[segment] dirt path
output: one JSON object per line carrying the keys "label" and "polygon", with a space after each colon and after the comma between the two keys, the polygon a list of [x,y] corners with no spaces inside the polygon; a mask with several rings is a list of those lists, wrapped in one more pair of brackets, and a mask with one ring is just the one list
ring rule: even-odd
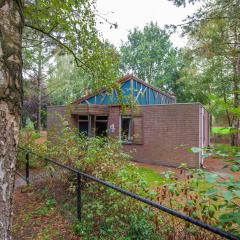
{"label": "dirt path", "polygon": [[13,239],[16,240],[74,240],[82,239],[79,237],[74,235],[72,225],[61,212],[58,205],[54,203],[50,206],[48,202],[51,201],[51,198],[43,196],[43,191],[46,185],[47,187],[49,183],[43,182],[31,187],[18,187],[15,192],[14,197],[13,225],[12,231]]}
{"label": "dirt path", "polygon": [[47,131],[42,131],[40,132],[41,136],[41,137],[36,140],[36,143],[39,144],[43,144],[47,139]]}
{"label": "dirt path", "polygon": [[[63,169],[59,169],[53,172],[48,171],[45,169],[30,169],[30,171],[29,180],[30,184],[34,184],[40,182],[45,181],[46,179],[58,177],[58,176],[67,171],[68,170]],[[15,182],[15,187],[16,189],[23,186],[27,185],[26,181],[24,179],[17,175]],[[24,173],[20,173],[23,175],[24,175]]]}

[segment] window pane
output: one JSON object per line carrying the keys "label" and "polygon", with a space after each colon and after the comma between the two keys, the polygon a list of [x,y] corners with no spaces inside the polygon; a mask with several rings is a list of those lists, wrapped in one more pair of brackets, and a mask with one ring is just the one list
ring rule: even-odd
{"label": "window pane", "polygon": [[88,131],[89,125],[87,121],[85,122],[79,122],[79,132],[84,134],[87,135],[88,135]]}
{"label": "window pane", "polygon": [[107,136],[107,122],[96,122],[96,136]]}
{"label": "window pane", "polygon": [[129,141],[133,140],[130,138],[132,138],[131,133],[131,118],[129,117],[123,117],[122,120],[122,125],[121,123],[122,129],[122,140],[125,141]]}

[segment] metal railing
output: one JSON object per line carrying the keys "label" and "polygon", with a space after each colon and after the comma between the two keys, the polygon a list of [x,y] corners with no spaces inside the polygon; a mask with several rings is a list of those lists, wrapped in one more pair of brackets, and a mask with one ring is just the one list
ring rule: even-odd
{"label": "metal railing", "polygon": [[77,169],[70,166],[65,165],[55,160],[45,157],[39,155],[31,151],[26,149],[20,148],[20,150],[25,152],[25,157],[26,161],[25,166],[25,177],[21,174],[17,172],[17,174],[25,180],[28,185],[30,182],[29,174],[30,164],[29,165],[30,157],[30,153],[40,158],[42,158],[47,162],[51,163],[59,167],[70,171],[76,175],[77,179],[76,185],[77,199],[77,217],[80,222],[82,218],[82,198],[81,187],[82,177],[91,180],[116,191],[124,195],[146,204],[149,206],[167,213],[180,219],[182,219],[199,227],[207,230],[218,235],[227,239],[234,240],[240,240],[239,237],[232,234],[221,229],[208,224],[196,219],[190,217],[182,213],[166,207],[158,203],[142,197],[136,194],[129,191],[125,190],[106,181],[104,181],[98,178],[88,174],[80,171]]}

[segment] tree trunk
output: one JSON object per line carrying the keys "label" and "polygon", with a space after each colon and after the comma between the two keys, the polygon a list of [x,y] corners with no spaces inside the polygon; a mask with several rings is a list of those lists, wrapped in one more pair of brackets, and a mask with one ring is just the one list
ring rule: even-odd
{"label": "tree trunk", "polygon": [[[42,88],[41,90],[42,84],[42,52],[42,45],[40,42],[40,46],[38,52],[38,67],[37,72],[37,93],[38,95],[37,118],[36,130],[40,131],[41,129],[41,104],[42,106],[41,98],[42,98],[41,94]],[[41,41],[42,41],[41,37],[40,40]]]}
{"label": "tree trunk", "polygon": [[[236,78],[234,84],[234,92],[235,90],[234,99],[234,104],[237,110],[239,108],[240,104],[239,93],[240,75],[240,53],[238,50],[238,54],[236,66]],[[236,115],[235,127],[236,129],[235,146],[239,146],[240,142],[239,130],[240,124],[239,113],[237,114]]]}
{"label": "tree trunk", "polygon": [[0,240],[7,240],[11,239],[10,233],[12,209],[12,200],[14,187],[15,167],[17,151],[20,117],[22,105],[22,70],[21,45],[23,24],[22,9],[22,0],[0,0]]}
{"label": "tree trunk", "polygon": [[[239,65],[240,61],[240,56],[238,52],[238,34],[237,27],[235,24],[233,32],[234,34],[234,52],[236,52],[236,56],[234,56],[233,65],[233,92],[234,108],[237,109],[239,108],[239,85],[240,69]],[[238,146],[239,141],[238,137],[239,123],[239,118],[238,114],[234,114],[233,118],[233,122],[232,126],[234,131],[232,135],[231,145],[234,146]]]}
{"label": "tree trunk", "polygon": [[[234,104],[234,108],[239,108],[239,78],[240,74],[239,69],[240,55],[239,55],[234,66],[234,70],[233,87]],[[231,144],[233,146],[238,146],[239,142],[239,138],[238,140],[239,134],[238,132],[239,128],[239,118],[238,114],[235,114],[233,122],[233,127],[235,132],[234,132]]]}

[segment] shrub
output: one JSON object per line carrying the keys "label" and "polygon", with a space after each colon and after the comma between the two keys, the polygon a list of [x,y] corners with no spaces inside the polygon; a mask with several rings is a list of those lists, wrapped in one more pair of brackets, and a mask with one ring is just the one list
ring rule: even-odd
{"label": "shrub", "polygon": [[[70,128],[64,120],[63,127],[52,142],[48,142],[40,146],[34,143],[37,136],[34,132],[25,132],[21,139],[21,145],[29,148],[36,152],[57,160],[65,164],[73,166],[84,172],[110,182],[122,188],[158,202],[163,205],[179,211],[189,216],[219,227],[236,234],[240,234],[240,212],[239,208],[240,186],[239,180],[234,178],[230,175],[225,179],[221,179],[217,174],[209,173],[199,169],[195,170],[189,169],[184,164],[178,168],[183,177],[179,180],[173,172],[165,172],[165,182],[154,189],[150,189],[146,182],[142,180],[141,176],[134,165],[128,161],[130,159],[129,155],[123,152],[121,143],[117,139],[100,137],[90,138],[79,134],[76,129]],[[163,236],[170,239],[191,239],[219,239],[205,231],[199,231],[199,228],[171,216],[149,208],[135,200],[121,195],[113,190],[85,180],[83,187],[84,193],[84,218],[82,223],[74,225],[74,231],[84,239],[133,239],[159,239]],[[240,155],[239,148],[217,146],[206,150],[205,157],[210,155],[221,158],[230,166],[231,171],[235,172],[240,171]],[[71,190],[75,191],[76,176],[71,176],[64,174],[63,178]],[[203,149],[194,148],[195,153]]]}
{"label": "shrub", "polygon": [[[205,222],[219,227],[236,235],[240,235],[240,210],[239,206],[240,190],[240,182],[238,177],[234,177],[232,174],[228,174],[224,177],[222,177],[216,173],[207,172],[200,169],[195,170],[186,168],[188,167],[183,165],[179,167],[184,176],[183,181],[179,181],[174,174],[166,174],[166,178],[171,178],[171,183],[157,189],[157,195],[158,201],[162,204],[183,212],[187,215]],[[218,145],[211,148],[205,148],[205,157],[212,156],[219,158],[219,161],[223,160],[226,164],[225,167],[228,167],[230,172],[240,172],[240,154],[239,147],[233,147]],[[198,149],[200,153],[202,149]],[[197,151],[195,147],[194,151]]]}
{"label": "shrub", "polygon": [[[19,142],[19,148],[17,162],[17,168],[20,169],[24,167],[25,166],[26,158],[26,153],[27,152],[22,149],[27,149],[37,154],[38,155],[45,155],[47,151],[47,147],[45,143],[38,144],[36,140],[37,140],[41,137],[40,133],[35,131],[30,128],[25,128],[20,131]],[[37,168],[42,166],[42,159],[38,157],[35,155],[31,155],[30,160],[30,167],[33,168]]]}
{"label": "shrub", "polygon": [[99,137],[89,138],[84,135],[79,134],[75,129],[66,126],[58,133],[58,137],[52,142],[48,142],[48,156],[61,162],[65,164],[73,166],[84,172],[86,172],[95,176],[101,178],[108,180],[112,179],[121,168],[125,165],[127,160],[131,157],[122,151],[122,147],[119,141],[111,138],[107,138]]}

